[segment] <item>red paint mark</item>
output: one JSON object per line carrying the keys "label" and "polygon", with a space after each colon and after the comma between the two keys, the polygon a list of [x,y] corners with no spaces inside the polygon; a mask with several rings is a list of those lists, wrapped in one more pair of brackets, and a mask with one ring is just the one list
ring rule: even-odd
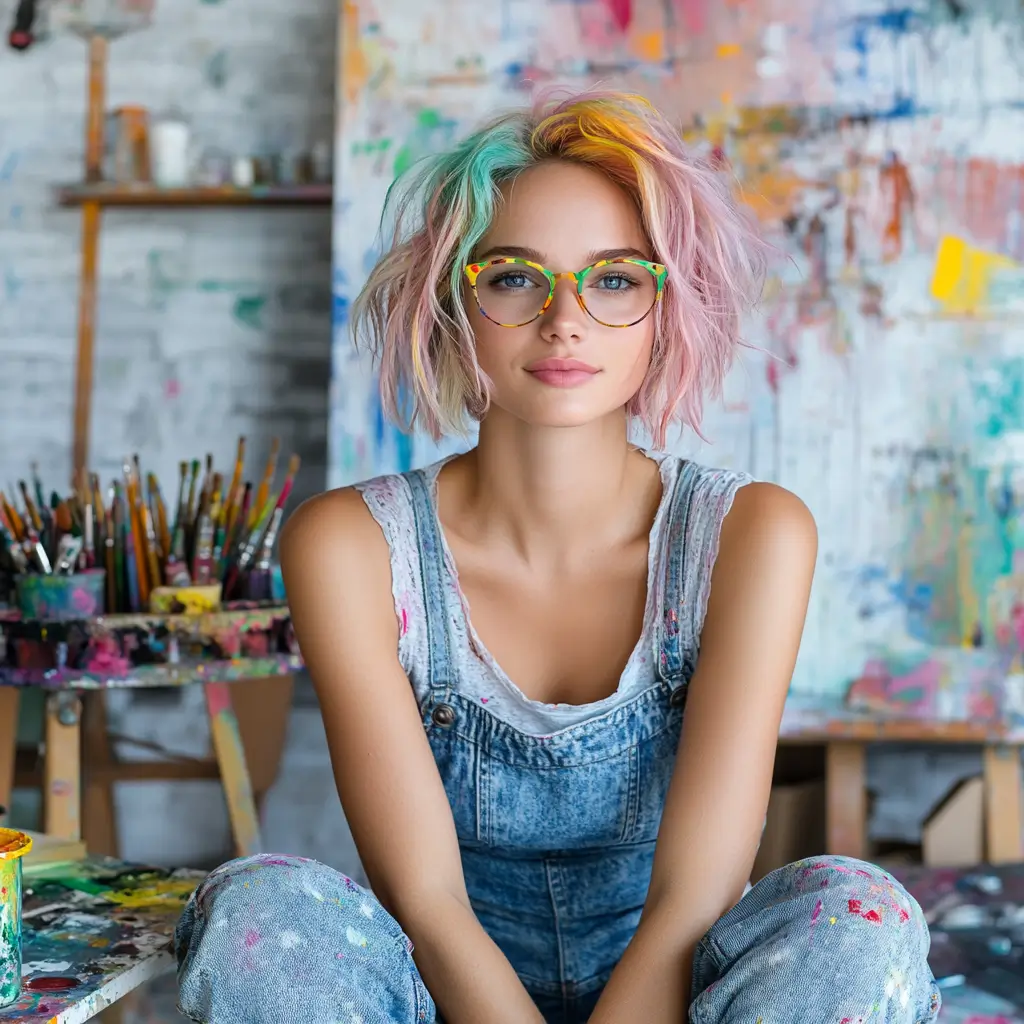
{"label": "red paint mark", "polygon": [[881,914],[878,910],[874,909],[862,914],[863,919],[871,923],[878,924],[882,924],[882,918]]}
{"label": "red paint mark", "polygon": [[621,32],[625,32],[630,26],[632,19],[632,0],[605,0],[606,6],[617,29]]}
{"label": "red paint mark", "polygon": [[257,931],[250,929],[245,936],[244,942],[247,949],[250,949],[260,941],[261,937]]}
{"label": "red paint mark", "polygon": [[882,238],[882,253],[884,262],[890,262],[898,258],[903,252],[903,228],[904,216],[913,212],[915,197],[914,190],[908,169],[895,152],[891,152],[886,159],[879,173],[879,183],[884,203],[888,209],[888,215]]}
{"label": "red paint mark", "polygon": [[848,912],[852,914],[861,915],[862,902],[858,899],[850,899],[848,902]]}
{"label": "red paint mark", "polygon": [[899,917],[901,923],[906,923],[909,919],[910,916],[908,911],[901,906],[897,908],[898,910]]}
{"label": "red paint mark", "polygon": [[206,700],[209,714],[216,716],[222,713],[231,711],[232,707],[228,685],[223,683],[208,683],[205,687]]}
{"label": "red paint mark", "polygon": [[677,8],[682,15],[683,21],[687,30],[695,35],[704,33],[706,22],[706,0],[676,0]]}
{"label": "red paint mark", "polygon": [[66,991],[78,987],[80,983],[77,978],[62,976],[42,976],[28,980],[24,986],[31,991],[45,991],[49,992]]}
{"label": "red paint mark", "polygon": [[180,396],[181,392],[181,383],[176,379],[171,379],[166,382],[164,387],[165,397],[168,399],[174,399]]}
{"label": "red paint mark", "polygon": [[408,617],[406,609],[403,607],[401,611],[401,635],[405,636],[408,630]]}
{"label": "red paint mark", "polygon": [[816,903],[810,921],[809,942],[813,942],[813,934],[814,928],[821,914],[823,906],[822,901],[819,899]]}

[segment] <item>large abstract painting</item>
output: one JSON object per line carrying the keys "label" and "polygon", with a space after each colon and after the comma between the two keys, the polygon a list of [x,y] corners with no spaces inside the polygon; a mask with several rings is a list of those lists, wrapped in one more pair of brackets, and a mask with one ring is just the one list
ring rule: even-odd
{"label": "large abstract painting", "polygon": [[435,0],[345,0],[341,15],[335,226],[334,340],[331,454],[334,484],[427,462],[464,440],[440,446],[395,432],[381,417],[371,368],[350,344],[347,310],[377,252],[377,227],[385,190],[398,172],[498,110],[523,103],[534,84],[607,82],[645,93],[677,117],[696,146],[720,151],[781,254],[760,308],[746,328],[749,347],[706,420],[707,443],[688,435],[672,439],[673,449],[709,463],[745,469],[795,490],[819,521],[821,558],[793,692],[817,701],[943,717],[1024,717],[1024,271],[1024,14],[1019,0],[919,0],[902,6],[873,0]]}

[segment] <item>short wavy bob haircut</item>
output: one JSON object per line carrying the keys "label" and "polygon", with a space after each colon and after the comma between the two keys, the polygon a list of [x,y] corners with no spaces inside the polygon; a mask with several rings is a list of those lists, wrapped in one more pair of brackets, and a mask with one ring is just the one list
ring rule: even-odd
{"label": "short wavy bob haircut", "polygon": [[750,210],[735,198],[726,175],[688,150],[680,131],[639,95],[590,91],[564,98],[540,95],[532,107],[504,115],[475,132],[448,151],[418,162],[389,188],[382,224],[392,224],[393,235],[352,307],[355,343],[370,348],[378,361],[382,404],[386,415],[404,429],[423,429],[436,439],[448,433],[466,433],[467,416],[479,421],[490,406],[490,383],[479,367],[464,303],[464,267],[493,220],[503,185],[542,161],[567,160],[597,168],[633,197],[656,260],[669,268],[665,296],[657,308],[653,354],[645,379],[627,407],[661,448],[672,423],[686,424],[699,433],[704,397],[718,394],[738,345],[741,318],[761,294],[767,251]]}

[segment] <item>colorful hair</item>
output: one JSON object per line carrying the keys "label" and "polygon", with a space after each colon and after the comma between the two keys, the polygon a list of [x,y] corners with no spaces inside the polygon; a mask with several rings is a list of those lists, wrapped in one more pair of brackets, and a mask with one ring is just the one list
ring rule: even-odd
{"label": "colorful hair", "polygon": [[478,365],[472,331],[463,304],[463,268],[493,220],[502,185],[543,160],[564,159],[598,168],[635,198],[655,258],[669,268],[665,299],[659,306],[650,369],[627,411],[640,420],[660,448],[673,421],[685,423],[699,432],[705,395],[717,395],[738,345],[741,317],[760,295],[768,248],[759,237],[750,211],[733,197],[723,174],[690,152],[676,129],[642,97],[617,93],[588,92],[566,99],[539,98],[533,108],[504,115],[466,138],[452,150],[422,161],[389,188],[384,217],[394,219],[393,243],[373,269],[352,310],[355,340],[368,344],[379,361],[382,402],[388,416],[406,428],[421,427],[435,437],[465,430],[465,416],[481,419],[489,405],[489,382]]}

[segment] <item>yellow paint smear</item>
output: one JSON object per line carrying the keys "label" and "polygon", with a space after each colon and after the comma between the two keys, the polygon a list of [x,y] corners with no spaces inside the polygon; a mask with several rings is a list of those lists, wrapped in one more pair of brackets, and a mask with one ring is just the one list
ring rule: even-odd
{"label": "yellow paint smear", "polygon": [[641,59],[654,62],[663,60],[665,55],[664,42],[664,34],[660,31],[637,34],[635,41],[636,53]]}
{"label": "yellow paint smear", "polygon": [[717,46],[716,51],[716,56],[721,59],[726,59],[739,56],[742,50],[739,44],[735,43],[722,43]]}
{"label": "yellow paint smear", "polygon": [[356,3],[351,0],[346,0],[343,7],[344,26],[343,39],[343,50],[341,63],[343,86],[346,97],[350,103],[354,103],[369,80],[370,74],[368,63],[361,46],[359,9]]}
{"label": "yellow paint smear", "polygon": [[973,246],[957,236],[946,236],[941,239],[938,247],[930,289],[932,297],[940,303],[944,313],[952,315],[976,313],[987,304],[992,274],[999,270],[1013,269],[1018,265],[1008,258]]}
{"label": "yellow paint smear", "polygon": [[196,887],[198,881],[185,879],[167,879],[152,885],[106,893],[106,899],[118,905],[136,909],[162,906],[170,903],[179,904],[186,900]]}

